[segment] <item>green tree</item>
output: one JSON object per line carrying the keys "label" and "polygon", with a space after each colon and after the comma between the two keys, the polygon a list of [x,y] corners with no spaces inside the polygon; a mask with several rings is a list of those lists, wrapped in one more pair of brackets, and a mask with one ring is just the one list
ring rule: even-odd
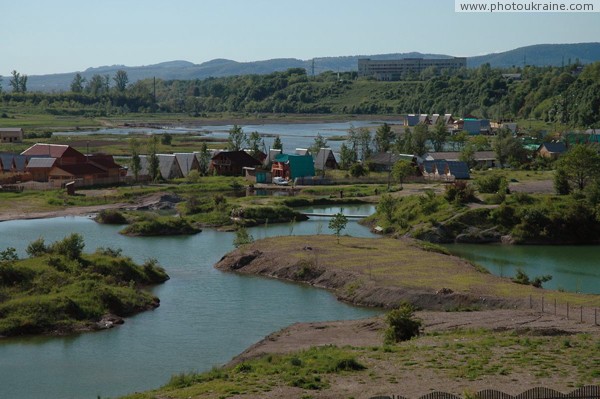
{"label": "green tree", "polygon": [[365,127],[361,127],[358,131],[358,136],[360,151],[360,160],[364,162],[371,156],[371,144],[372,140],[371,131]]}
{"label": "green tree", "polygon": [[18,72],[15,70],[11,71],[12,77],[9,82],[9,83],[12,87],[12,91],[15,93],[25,93],[27,90],[27,82],[28,78],[27,75],[22,75]]}
{"label": "green tree", "polygon": [[[478,135],[471,138],[470,138],[469,142],[475,147],[475,151],[482,151],[490,149],[490,145],[489,141],[487,137],[483,135]],[[463,132],[466,133],[468,137],[468,132]]]}
{"label": "green tree", "polygon": [[126,89],[127,85],[129,81],[127,72],[123,70],[118,70],[113,78],[113,80],[115,83],[115,89],[119,92],[124,92]]}
{"label": "green tree", "polygon": [[600,179],[600,157],[595,147],[589,145],[579,144],[573,146],[564,154],[560,158],[557,163],[557,175],[564,174],[564,178],[568,181],[573,188],[583,190],[591,182]]}
{"label": "green tree", "polygon": [[141,169],[140,146],[138,140],[132,137],[130,140],[131,164],[130,166],[134,177],[134,181],[137,182],[139,178],[139,174]]}
{"label": "green tree", "polygon": [[381,196],[381,197],[376,209],[377,209],[377,213],[383,215],[387,222],[390,223],[393,221],[393,217],[396,209],[397,204],[396,200],[389,194],[385,194]]}
{"label": "green tree", "polygon": [[357,161],[356,156],[356,152],[349,148],[346,144],[347,143],[342,143],[341,147],[340,148],[340,168],[343,169],[348,169],[351,165]]}
{"label": "green tree", "polygon": [[152,181],[157,181],[161,177],[160,168],[160,161],[158,155],[158,135],[152,135],[149,140],[148,145],[148,168],[150,177]]}
{"label": "green tree", "polygon": [[210,166],[210,160],[211,162],[210,155],[206,142],[202,142],[201,146],[200,151],[197,155],[198,160],[199,164],[199,172],[202,176],[206,176],[208,174]]}
{"label": "green tree", "polygon": [[392,170],[392,175],[394,179],[400,183],[400,188],[402,188],[403,183],[406,177],[413,175],[415,171],[410,161],[404,160],[399,160],[393,165]]}
{"label": "green tree", "polygon": [[327,142],[327,140],[319,133],[317,133],[317,135],[314,139],[313,145],[309,148],[310,154],[314,156],[315,158],[321,148],[325,148],[328,147]]}
{"label": "green tree", "polygon": [[241,127],[237,125],[233,125],[233,127],[229,130],[229,134],[227,144],[227,149],[230,151],[237,151],[241,150],[247,141],[246,135]]}
{"label": "green tree", "polygon": [[86,92],[96,97],[104,93],[104,81],[102,76],[98,74],[94,74],[90,80],[89,80],[87,85],[86,88]]}
{"label": "green tree", "polygon": [[386,123],[382,124],[376,131],[374,141],[376,151],[380,153],[389,151],[392,147],[394,143],[394,134],[390,126]]}
{"label": "green tree", "polygon": [[347,217],[343,214],[343,213],[339,212],[329,221],[328,228],[332,230],[333,230],[337,238],[337,242],[339,245],[340,240],[340,236],[341,232],[345,229],[348,221]]}
{"label": "green tree", "polygon": [[282,142],[279,135],[275,137],[273,144],[273,149],[275,149],[279,150],[283,152],[283,149]]}
{"label": "green tree", "polygon": [[253,237],[244,226],[239,226],[235,232],[235,237],[233,243],[236,248],[238,248],[241,246],[254,242],[254,238]]}
{"label": "green tree", "polygon": [[509,129],[499,129],[496,137],[493,142],[493,149],[501,168],[510,161],[521,162],[525,159],[525,151],[519,141],[513,135]]}
{"label": "green tree", "polygon": [[161,144],[169,146],[173,143],[172,142],[173,136],[169,133],[165,133],[161,135]]}
{"label": "green tree", "polygon": [[439,118],[431,134],[431,140],[435,151],[438,152],[443,151],[445,142],[446,143],[448,134],[446,126],[443,118]]}
{"label": "green tree", "polygon": [[75,93],[79,93],[83,92],[84,86],[86,79],[82,77],[82,75],[78,73],[77,72],[73,79],[70,86],[71,91]]}
{"label": "green tree", "polygon": [[427,142],[429,139],[429,134],[427,125],[421,123],[414,127],[414,131],[412,135],[412,146],[415,154],[419,156],[423,156],[427,151]]}
{"label": "green tree", "polygon": [[459,156],[459,160],[467,163],[467,164],[470,168],[474,167],[476,163],[475,156],[475,146],[469,143],[468,145],[464,146],[464,147],[461,151]]}
{"label": "green tree", "polygon": [[468,141],[469,137],[469,133],[463,130],[451,136],[450,139],[452,143],[454,151],[455,150],[462,150],[465,146]]}
{"label": "green tree", "polygon": [[359,160],[359,156],[360,138],[359,132],[352,124],[350,128],[348,131],[347,140],[349,148],[355,153],[355,160]]}
{"label": "green tree", "polygon": [[260,135],[257,131],[253,131],[250,135],[248,139],[248,143],[252,156],[256,156],[259,153],[261,141],[262,139]]}
{"label": "green tree", "polygon": [[411,129],[406,127],[403,134],[398,137],[395,144],[396,152],[403,154],[415,154],[413,143],[413,137]]}
{"label": "green tree", "polygon": [[414,308],[411,304],[404,302],[396,309],[391,310],[385,317],[385,320],[388,326],[384,333],[384,342],[387,344],[392,344],[397,342],[409,340],[413,337],[418,336],[420,333],[421,321],[414,318]]}

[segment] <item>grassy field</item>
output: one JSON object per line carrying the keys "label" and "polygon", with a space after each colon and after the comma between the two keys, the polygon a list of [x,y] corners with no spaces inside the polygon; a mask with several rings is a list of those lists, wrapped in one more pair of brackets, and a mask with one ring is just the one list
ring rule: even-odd
{"label": "grassy field", "polygon": [[531,381],[546,385],[551,381],[564,389],[599,383],[600,377],[599,369],[600,342],[598,338],[585,334],[570,336],[530,336],[512,332],[495,332],[480,329],[439,332],[431,333],[394,346],[346,347],[324,346],[288,354],[267,355],[234,366],[203,373],[183,373],[172,377],[168,384],[158,390],[126,396],[127,399],[156,399],[160,398],[187,399],[241,397],[290,397],[307,398],[354,397],[355,393],[385,394],[406,392],[415,381],[422,381],[421,392],[427,392],[427,387],[441,385],[438,380],[449,386],[461,386],[463,391],[454,393],[464,395],[475,394],[468,386],[477,381],[501,381],[505,385],[519,386],[524,375]]}

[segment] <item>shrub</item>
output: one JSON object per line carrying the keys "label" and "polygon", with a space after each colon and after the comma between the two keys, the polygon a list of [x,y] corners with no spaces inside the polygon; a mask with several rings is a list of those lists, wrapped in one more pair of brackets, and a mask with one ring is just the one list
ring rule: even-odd
{"label": "shrub", "polygon": [[527,285],[531,285],[537,288],[542,288],[543,283],[551,280],[553,276],[549,275],[536,276],[535,278],[531,279],[529,277],[523,270],[518,268],[516,274],[512,279],[513,282],[520,284]]}
{"label": "shrub", "polygon": [[385,320],[388,326],[384,333],[384,343],[389,344],[407,340],[420,334],[421,321],[414,318],[414,308],[411,304],[404,302],[396,309],[391,310],[385,317]]}
{"label": "shrub", "polygon": [[118,225],[122,224],[126,224],[129,222],[126,218],[122,213],[117,210],[106,209],[99,212],[95,219],[96,222],[106,224],[114,224]]}
{"label": "shrub", "polygon": [[36,240],[30,242],[26,249],[27,254],[31,257],[35,257],[40,256],[47,253],[49,249],[46,245],[43,237],[41,237]]}
{"label": "shrub", "polygon": [[461,180],[455,180],[452,184],[446,185],[445,190],[445,199],[449,202],[455,202],[461,204],[472,202],[476,200],[473,187],[466,182]]}
{"label": "shrub", "polygon": [[347,359],[342,359],[338,360],[335,366],[335,370],[333,371],[358,371],[366,369],[366,367],[353,358],[345,358]]}
{"label": "shrub", "polygon": [[495,175],[491,175],[484,177],[480,178],[477,183],[478,189],[480,193],[495,193],[499,192],[502,187],[506,187],[508,186],[505,178],[501,176]]}
{"label": "shrub", "polygon": [[253,235],[249,234],[246,228],[242,226],[241,226],[236,230],[235,235],[235,237],[233,243],[236,248],[238,248],[243,245],[252,243],[254,240]]}
{"label": "shrub", "polygon": [[356,178],[360,177],[365,176],[369,173],[369,171],[363,164],[359,163],[355,163],[349,168],[349,172],[351,176]]}
{"label": "shrub", "polygon": [[65,256],[69,259],[80,259],[83,249],[85,245],[83,238],[80,234],[74,233],[61,240],[56,242],[51,245],[51,252],[61,255]]}

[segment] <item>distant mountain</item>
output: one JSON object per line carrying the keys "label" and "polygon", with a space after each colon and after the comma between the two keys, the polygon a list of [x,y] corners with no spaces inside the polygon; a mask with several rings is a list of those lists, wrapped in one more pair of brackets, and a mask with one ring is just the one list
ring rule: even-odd
{"label": "distant mountain", "polygon": [[[121,69],[127,72],[130,82],[153,77],[166,80],[179,79],[204,79],[210,77],[219,77],[248,74],[265,74],[292,68],[305,68],[311,75],[313,68],[316,74],[326,71],[356,71],[358,58],[382,59],[415,58],[450,58],[446,55],[412,52],[404,53],[331,57],[323,57],[312,60],[302,60],[291,58],[275,59],[250,62],[240,62],[224,59],[216,59],[200,64],[196,64],[186,61],[170,61],[152,65],[129,67],[121,65],[105,66],[87,69],[79,74],[88,80],[95,74],[114,76],[115,72]],[[583,64],[600,61],[600,43],[560,44],[543,44],[524,47],[504,52],[472,57],[468,57],[467,62],[468,67],[476,67],[487,62],[493,67],[502,67],[519,66],[524,64],[542,66],[550,65],[557,66],[569,62],[573,63],[578,59]],[[76,72],[57,74],[28,76],[28,91],[68,91]]]}
{"label": "distant mountain", "polygon": [[468,67],[476,67],[487,62],[493,67],[500,67],[523,66],[523,64],[541,66],[561,66],[562,64],[575,63],[577,59],[584,64],[600,61],[600,43],[596,42],[592,43],[562,44],[543,44],[527,46],[504,52],[472,57],[469,57],[467,63]]}

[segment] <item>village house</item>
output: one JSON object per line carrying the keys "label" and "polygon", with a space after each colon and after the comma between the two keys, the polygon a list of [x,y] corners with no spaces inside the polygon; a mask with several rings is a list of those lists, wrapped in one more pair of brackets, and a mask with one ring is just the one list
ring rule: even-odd
{"label": "village house", "polygon": [[124,170],[121,166],[115,163],[112,155],[96,154],[87,156],[67,145],[47,144],[35,144],[20,154],[30,158],[26,168],[35,181],[58,181],[75,180],[77,186],[86,186],[102,184],[112,184],[119,183]]}
{"label": "village house", "polygon": [[552,142],[550,143],[545,143],[541,144],[537,150],[538,156],[548,159],[554,159],[552,160],[558,159],[561,155],[567,151],[567,148],[564,142]]}
{"label": "village house", "polygon": [[334,152],[329,148],[321,148],[314,158],[314,169],[323,171],[327,169],[336,169],[339,167]]}
{"label": "village house", "polygon": [[183,177],[187,177],[190,171],[194,170],[199,171],[200,169],[200,164],[196,156],[196,154],[192,153],[174,153],[175,156]]}
{"label": "village house", "polygon": [[22,142],[24,136],[22,128],[0,128],[0,143],[18,143]]}
{"label": "village house", "polygon": [[468,166],[466,162],[458,161],[436,160],[424,160],[420,166],[421,174],[427,179],[449,181],[464,179],[470,179],[470,175]]}
{"label": "village house", "polygon": [[[474,154],[474,160],[476,164],[476,167],[484,169],[493,168],[497,166],[496,155],[494,151],[476,151]],[[439,160],[456,161],[460,161],[461,153],[459,152],[432,152],[424,155],[423,159],[427,161]]]}
{"label": "village house", "polygon": [[25,173],[26,171],[27,162],[29,161],[29,157],[24,155],[9,153],[0,153],[0,173]]}
{"label": "village house", "polygon": [[418,163],[418,159],[415,155],[407,154],[394,154],[390,152],[383,152],[372,155],[368,160],[369,166],[371,170],[380,172],[385,171],[391,171],[394,164],[400,160],[405,160],[411,163],[416,168]]}
{"label": "village house", "polygon": [[261,162],[251,156],[244,151],[222,151],[211,157],[211,162],[210,169],[215,171],[215,173],[219,175],[236,176],[243,176],[243,167],[256,167],[261,165]]}
{"label": "village house", "polygon": [[313,177],[315,174],[315,170],[313,158],[308,154],[304,155],[286,154],[280,154],[275,157],[271,170],[272,177],[281,177],[285,179],[293,181],[298,178]]}

